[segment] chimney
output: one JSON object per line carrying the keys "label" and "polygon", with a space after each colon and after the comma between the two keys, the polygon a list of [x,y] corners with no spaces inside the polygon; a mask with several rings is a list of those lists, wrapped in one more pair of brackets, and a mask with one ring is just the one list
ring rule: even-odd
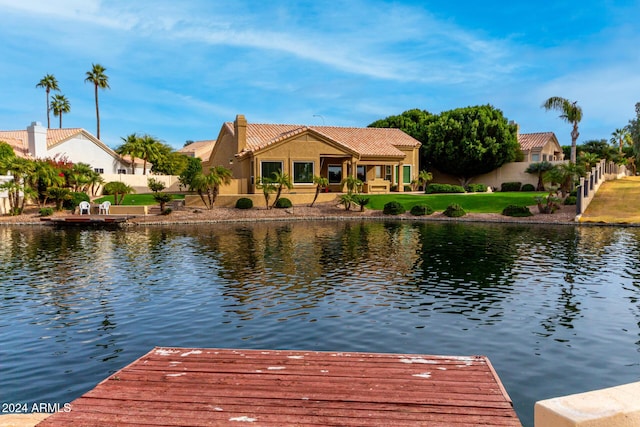
{"label": "chimney", "polygon": [[247,123],[246,119],[244,115],[238,114],[234,122],[234,126],[237,148],[237,153],[241,153],[246,147],[247,143],[247,135],[246,133]]}
{"label": "chimney", "polygon": [[47,129],[42,126],[40,122],[32,122],[30,126],[27,127],[28,139],[28,146],[29,152],[32,157],[41,159],[47,157]]}

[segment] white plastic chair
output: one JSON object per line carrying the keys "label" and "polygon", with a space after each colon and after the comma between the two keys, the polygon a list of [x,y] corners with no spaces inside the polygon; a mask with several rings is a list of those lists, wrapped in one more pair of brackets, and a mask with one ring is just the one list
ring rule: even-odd
{"label": "white plastic chair", "polygon": [[86,201],[81,201],[78,206],[79,206],[79,214],[81,215],[85,214],[90,215],[90,203]]}
{"label": "white plastic chair", "polygon": [[99,205],[99,214],[104,214],[108,216],[111,203],[109,201],[105,201]]}

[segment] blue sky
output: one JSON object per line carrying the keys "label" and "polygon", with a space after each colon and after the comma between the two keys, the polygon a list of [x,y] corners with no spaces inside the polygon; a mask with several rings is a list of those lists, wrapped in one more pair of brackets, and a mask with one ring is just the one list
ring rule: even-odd
{"label": "blue sky", "polygon": [[25,129],[33,120],[46,124],[45,92],[34,85],[47,73],[55,75],[63,93],[71,102],[71,112],[63,117],[63,127],[82,127],[95,134],[96,127],[93,87],[83,81],[93,62],[106,67],[111,89],[99,92],[102,140],[114,148],[121,143],[120,138],[135,132],[150,134],[179,149],[186,140],[215,139],[223,122],[233,120],[236,114],[244,114],[249,122],[349,126],[365,126],[374,121],[415,107],[435,113],[469,105],[492,104],[521,126],[521,132],[554,131],[563,145],[570,144],[570,126],[540,106],[547,97],[559,96],[578,101],[584,112],[579,141],[606,138],[635,116],[634,105],[640,101],[640,1],[605,1],[585,0],[581,2],[421,1],[348,0],[344,1],[172,0],[0,0],[0,99],[0,130]]}

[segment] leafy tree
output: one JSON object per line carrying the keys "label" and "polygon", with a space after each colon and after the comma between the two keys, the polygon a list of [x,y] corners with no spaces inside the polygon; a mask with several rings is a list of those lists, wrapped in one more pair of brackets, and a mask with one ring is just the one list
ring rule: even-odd
{"label": "leafy tree", "polygon": [[272,207],[276,205],[281,196],[282,192],[284,188],[289,189],[289,190],[293,188],[293,184],[291,178],[288,174],[284,173],[280,170],[276,171],[278,172],[273,172],[273,177],[272,182],[276,187],[276,195]]}
{"label": "leafy tree", "polygon": [[48,197],[48,189],[53,186],[62,187],[66,184],[65,176],[58,167],[55,166],[52,162],[45,160],[37,160],[33,162],[34,169],[25,182],[25,183],[29,185],[38,196],[36,199],[39,207],[43,207],[46,205]]}
{"label": "leafy tree", "polygon": [[70,112],[71,107],[69,101],[63,94],[57,94],[52,97],[51,107],[55,116],[59,116],[59,128],[62,128],[62,115]]}
{"label": "leafy tree", "polygon": [[203,170],[202,165],[201,159],[196,157],[188,157],[186,166],[180,175],[179,180],[180,184],[185,187],[189,189],[189,191],[193,191],[192,187],[192,183],[194,179],[197,175],[201,174]]}
{"label": "leafy tree", "polygon": [[205,205],[209,210],[213,209],[214,203],[219,193],[220,185],[228,185],[231,183],[232,175],[232,171],[222,166],[211,167],[208,174],[201,173],[195,176],[190,184],[191,188],[197,192]]}
{"label": "leafy tree", "polygon": [[125,196],[135,192],[132,187],[120,181],[113,181],[106,184],[103,189],[103,193],[107,195],[114,195],[114,205],[120,205],[123,201]]}
{"label": "leafy tree", "polygon": [[584,142],[577,147],[579,156],[585,153],[591,153],[595,154],[598,158],[607,160],[608,161],[615,161],[619,156],[617,152],[614,147],[612,147],[606,139],[601,139],[599,140],[591,140]]}
{"label": "leafy tree", "polygon": [[461,108],[443,112],[428,127],[428,136],[423,145],[425,154],[435,168],[443,172],[457,176],[464,187],[473,176],[489,172],[507,163],[515,160],[520,149],[516,133],[516,126],[508,123],[502,112],[489,105]]}
{"label": "leafy tree", "polygon": [[536,191],[544,191],[543,174],[548,171],[554,168],[553,164],[547,161],[539,162],[530,164],[525,171],[527,173],[534,173],[538,174],[538,181]]}
{"label": "leafy tree", "polygon": [[189,157],[179,152],[173,150],[173,148],[165,144],[161,143],[157,146],[158,150],[156,156],[150,159],[152,166],[151,171],[154,173],[164,175],[181,175],[187,166]]}
{"label": "leafy tree", "polygon": [[156,193],[160,192],[166,188],[165,184],[161,181],[154,178],[148,178],[147,183],[148,188],[155,193]]}
{"label": "leafy tree", "polygon": [[96,137],[100,140],[100,119],[99,112],[98,89],[109,89],[110,87],[108,83],[108,76],[105,74],[106,68],[99,64],[92,64],[92,69],[86,72],[85,82],[91,82],[94,86],[94,91],[96,111],[97,127],[97,133]]}
{"label": "leafy tree", "polygon": [[10,161],[16,157],[12,147],[7,143],[3,141],[0,141],[0,175],[6,175]]}
{"label": "leafy tree", "polygon": [[577,101],[572,102],[562,97],[550,97],[543,103],[543,107],[546,110],[556,110],[561,112],[559,117],[568,123],[572,124],[573,128],[571,134],[572,141],[570,157],[570,162],[575,164],[577,155],[576,150],[577,140],[579,136],[578,125],[582,118],[582,111],[581,107],[577,105]]}
{"label": "leafy tree", "polygon": [[59,91],[58,80],[51,74],[46,74],[36,85],[36,87],[40,87],[45,89],[46,95],[47,119],[47,128],[50,129],[50,111],[49,98],[51,90]]}
{"label": "leafy tree", "polygon": [[326,178],[319,176],[314,175],[313,179],[313,183],[316,184],[316,189],[314,197],[312,202],[309,207],[313,207],[313,206],[317,199],[319,194],[322,189],[327,187],[329,183],[328,178]]}
{"label": "leafy tree", "polygon": [[[34,169],[34,162],[27,159],[14,157],[6,161],[6,167],[13,177],[13,180],[4,183],[0,185],[0,189],[7,191],[10,207],[11,214],[18,215],[23,211],[26,199],[34,196],[34,191],[27,185],[30,175]],[[23,197],[20,197],[22,192]]]}
{"label": "leafy tree", "polygon": [[131,159],[132,174],[135,174],[135,162],[136,158],[141,158],[142,154],[142,146],[141,139],[136,133],[132,133],[126,137],[121,137],[121,139],[124,143],[116,148],[115,152],[123,156],[129,155]]}
{"label": "leafy tree", "polygon": [[630,157],[633,157],[635,161],[632,170],[634,174],[637,168],[638,163],[640,163],[640,102],[635,104],[635,108],[636,118],[629,120],[628,126],[624,127],[628,130],[632,141],[632,146],[630,152]]}

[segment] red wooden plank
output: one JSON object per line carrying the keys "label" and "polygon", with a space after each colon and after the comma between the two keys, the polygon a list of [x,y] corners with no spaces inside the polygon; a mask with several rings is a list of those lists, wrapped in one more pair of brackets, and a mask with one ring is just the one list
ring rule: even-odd
{"label": "red wooden plank", "polygon": [[222,425],[249,422],[253,425],[393,425],[397,426],[430,425],[520,425],[507,395],[489,361],[484,356],[458,357],[392,354],[255,350],[191,349],[157,348],[104,380],[95,388],[73,402],[71,412],[54,414],[43,422],[41,426],[82,425]]}

